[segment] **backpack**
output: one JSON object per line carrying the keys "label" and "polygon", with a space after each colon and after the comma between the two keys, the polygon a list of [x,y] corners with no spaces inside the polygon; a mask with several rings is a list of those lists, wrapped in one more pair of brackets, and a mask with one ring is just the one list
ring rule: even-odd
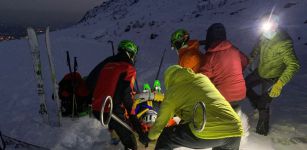
{"label": "backpack", "polygon": [[[58,93],[59,97],[61,100],[61,106],[62,116],[64,117],[71,116],[74,114],[78,116],[82,116],[88,114],[89,108],[89,104],[91,103],[91,99],[88,93],[89,93],[84,80],[78,72],[69,73],[65,75],[63,79],[59,82],[59,89]],[[73,100],[75,96],[75,104]]]}

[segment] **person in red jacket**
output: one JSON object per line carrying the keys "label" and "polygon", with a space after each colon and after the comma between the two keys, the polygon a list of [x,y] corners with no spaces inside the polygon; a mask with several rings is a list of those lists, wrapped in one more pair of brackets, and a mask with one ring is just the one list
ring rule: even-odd
{"label": "person in red jacket", "polygon": [[220,92],[225,98],[234,108],[238,106],[238,101],[243,100],[246,96],[246,90],[245,81],[243,76],[243,72],[242,72],[248,63],[247,57],[234,46],[231,42],[226,39],[226,31],[224,25],[220,23],[214,23],[208,28],[206,38],[206,44],[205,48],[207,52],[202,56],[202,64],[200,68],[200,72],[205,75],[208,76],[213,83]]}
{"label": "person in red jacket", "polygon": [[[133,42],[129,40],[124,40],[119,43],[118,49],[118,54],[117,54],[106,59],[95,67],[88,77],[87,80],[87,85],[95,85],[92,100],[93,115],[99,120],[100,120],[102,105],[107,96],[111,96],[113,100],[113,114],[129,125],[138,133],[140,142],[146,145],[148,144],[147,135],[142,131],[140,122],[137,118],[132,112],[132,106],[134,101],[133,97],[134,93],[134,83],[136,76],[136,70],[134,66],[135,58],[138,51],[137,45]],[[111,119],[108,125],[110,130],[114,130],[119,137],[122,143],[125,147],[125,149],[137,149],[137,144],[136,139],[133,133],[126,128],[115,120]],[[109,109],[104,109],[105,112],[109,111]]]}
{"label": "person in red jacket", "polygon": [[201,53],[199,50],[199,46],[203,44],[203,41],[194,40],[190,40],[189,38],[189,34],[186,30],[182,29],[177,29],[171,36],[171,43],[172,49],[176,49],[179,56],[179,59],[178,64],[183,67],[186,68],[191,68],[194,72],[198,72],[199,71],[200,61],[200,57]]}

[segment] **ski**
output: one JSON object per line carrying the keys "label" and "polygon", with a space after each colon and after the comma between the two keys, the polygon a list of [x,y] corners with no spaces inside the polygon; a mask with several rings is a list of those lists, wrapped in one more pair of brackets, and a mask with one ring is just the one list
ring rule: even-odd
{"label": "ski", "polygon": [[62,116],[61,107],[61,102],[58,95],[58,83],[56,79],[56,76],[55,67],[52,55],[51,49],[50,36],[49,31],[49,27],[47,27],[46,30],[45,38],[46,46],[48,53],[49,67],[51,72],[51,76],[53,92],[54,100],[56,101],[57,109],[58,125],[59,126],[61,126],[61,120]]}
{"label": "ski", "polygon": [[41,65],[40,57],[40,53],[38,44],[38,40],[35,32],[33,28],[29,27],[27,29],[29,43],[31,51],[31,55],[32,55],[35,77],[37,81],[37,89],[38,95],[40,99],[40,102],[39,115],[40,113],[45,123],[49,124],[49,118],[46,103],[44,87]]}
{"label": "ski", "polygon": [[48,150],[50,149],[40,146],[36,145],[23,141],[19,140],[15,138],[10,137],[2,134],[1,138],[2,138],[5,145],[4,150],[7,149],[13,149],[30,150]]}

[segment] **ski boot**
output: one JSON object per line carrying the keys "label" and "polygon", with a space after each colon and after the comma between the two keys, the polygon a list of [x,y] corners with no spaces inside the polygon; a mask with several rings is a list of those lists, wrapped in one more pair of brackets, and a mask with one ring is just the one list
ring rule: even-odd
{"label": "ski boot", "polygon": [[269,131],[269,110],[259,110],[259,118],[256,129],[256,133],[260,134],[261,135],[267,136]]}

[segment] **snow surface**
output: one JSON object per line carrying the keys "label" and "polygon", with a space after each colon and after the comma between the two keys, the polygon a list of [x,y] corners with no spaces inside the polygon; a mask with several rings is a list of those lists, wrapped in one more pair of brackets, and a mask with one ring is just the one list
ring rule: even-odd
{"label": "snow surface", "polygon": [[[168,49],[160,76],[162,81],[163,72],[167,67],[177,62],[177,56],[175,52],[170,50],[169,36],[176,28],[186,28],[191,34],[191,38],[204,39],[208,26],[216,22],[222,22],[226,27],[228,37],[235,45],[245,53],[249,54],[259,35],[259,18],[273,8],[280,13],[282,24],[288,30],[294,41],[295,50],[301,64],[301,69],[290,83],[284,88],[281,96],[272,103],[271,132],[267,137],[255,134],[256,117],[247,100],[242,105],[242,110],[247,117],[243,117],[244,123],[248,128],[247,121],[250,125],[249,133],[242,143],[240,149],[245,150],[303,150],[307,149],[307,95],[306,91],[307,87],[307,50],[307,33],[306,0],[190,0],[141,0],[114,0],[92,10],[84,17],[83,22],[69,28],[51,33],[51,41],[58,82],[67,71],[65,51],[69,49],[71,57],[78,56],[79,70],[82,75],[87,75],[92,68],[101,61],[112,54],[111,47],[106,41],[113,40],[116,44],[123,39],[132,39],[139,45],[140,51],[137,60],[137,69],[139,86],[146,82],[152,83],[157,72],[161,55],[164,49]],[[48,109],[52,124],[51,126],[44,124],[38,112],[39,106],[39,98],[36,92],[36,82],[33,70],[32,60],[27,39],[22,39],[0,43],[0,66],[1,70],[0,79],[0,130],[6,135],[52,149],[61,150],[124,149],[121,145],[114,147],[109,144],[109,133],[93,118],[85,117],[77,119],[64,118],[62,127],[56,127],[56,104],[51,99],[51,82],[46,51],[43,34],[39,38]],[[151,34],[157,34],[156,38],[150,39]]]}

